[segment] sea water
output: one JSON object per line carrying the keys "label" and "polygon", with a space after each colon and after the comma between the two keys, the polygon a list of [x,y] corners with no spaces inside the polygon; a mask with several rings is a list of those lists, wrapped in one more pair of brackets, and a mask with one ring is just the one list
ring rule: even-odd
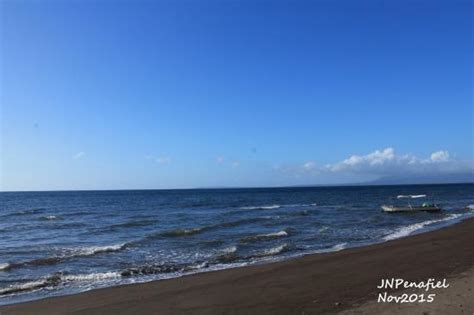
{"label": "sea water", "polygon": [[[321,253],[386,241],[445,226],[474,215],[474,184],[455,184],[451,185],[425,185],[236,189],[157,190],[33,192],[0,192],[0,305],[47,297],[81,292],[95,288],[176,277],[188,274],[269,262],[291,258],[311,253]],[[428,198],[442,206],[443,211],[436,213],[383,213],[379,207],[383,204],[393,204],[399,194],[427,194]]]}

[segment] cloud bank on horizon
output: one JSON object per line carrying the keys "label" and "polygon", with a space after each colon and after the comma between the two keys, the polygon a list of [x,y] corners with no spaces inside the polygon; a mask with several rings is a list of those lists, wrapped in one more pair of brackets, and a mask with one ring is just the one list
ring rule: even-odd
{"label": "cloud bank on horizon", "polygon": [[345,174],[378,177],[406,175],[439,175],[457,173],[472,173],[474,169],[473,161],[460,160],[452,157],[447,150],[440,150],[432,153],[426,157],[420,157],[413,154],[398,154],[392,146],[387,148],[376,150],[365,155],[352,155],[341,161],[330,164],[319,165],[314,161],[308,161],[296,167],[277,167],[280,171],[311,175],[324,175],[328,176]]}

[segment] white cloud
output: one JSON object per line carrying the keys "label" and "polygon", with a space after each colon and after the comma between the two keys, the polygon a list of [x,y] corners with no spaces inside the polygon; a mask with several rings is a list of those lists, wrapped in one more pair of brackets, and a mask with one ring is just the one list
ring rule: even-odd
{"label": "white cloud", "polygon": [[366,155],[353,155],[343,161],[326,165],[324,169],[330,172],[343,172],[360,173],[372,175],[385,175],[400,174],[404,172],[411,173],[424,173],[450,171],[458,171],[466,169],[466,165],[458,161],[451,160],[448,151],[442,151],[433,152],[429,158],[421,158],[412,154],[398,155],[393,148],[389,147],[381,150],[377,150]]}
{"label": "white cloud", "polygon": [[161,164],[167,164],[171,163],[171,158],[167,156],[160,156],[162,157],[158,157],[154,160],[158,163]]}
{"label": "white cloud", "polygon": [[80,159],[84,157],[85,156],[85,152],[81,152],[83,151],[79,152],[73,156],[73,159]]}
{"label": "white cloud", "polygon": [[171,157],[167,156],[158,156],[158,157],[151,155],[145,155],[145,159],[153,160],[154,161],[159,164],[163,164],[162,165],[171,163],[172,160]]}
{"label": "white cloud", "polygon": [[449,176],[457,174],[469,174],[474,172],[474,165],[472,160],[463,160],[453,158],[448,151],[444,150],[435,151],[425,156],[419,156],[412,154],[399,154],[393,147],[388,147],[370,152],[364,155],[358,154],[349,155],[348,157],[337,162],[327,164],[322,166],[314,160],[298,163],[279,164],[273,165],[272,169],[284,176],[288,180],[292,180],[295,184],[334,183],[344,183],[365,182],[380,178],[424,178]]}
{"label": "white cloud", "polygon": [[371,153],[364,156],[353,155],[346,159],[341,162],[331,165],[327,166],[329,170],[334,171],[338,171],[350,169],[356,169],[362,166],[378,166],[386,164],[392,162],[396,159],[395,150],[392,148],[387,148],[382,150],[377,150]]}
{"label": "white cloud", "polygon": [[307,161],[309,162],[304,163],[302,167],[303,167],[303,169],[310,171],[315,169],[316,167],[316,163],[312,161]]}
{"label": "white cloud", "polygon": [[450,157],[449,152],[447,151],[438,151],[431,154],[431,161],[435,162],[439,162],[448,161]]}
{"label": "white cloud", "polygon": [[216,163],[219,164],[224,165],[228,167],[229,166],[233,168],[236,168],[240,166],[240,161],[236,160],[232,161],[232,160],[223,156],[217,156],[216,159]]}

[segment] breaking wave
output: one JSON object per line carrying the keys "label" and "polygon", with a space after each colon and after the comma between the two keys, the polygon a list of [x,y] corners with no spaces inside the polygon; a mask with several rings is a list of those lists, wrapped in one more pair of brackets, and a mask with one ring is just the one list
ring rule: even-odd
{"label": "breaking wave", "polygon": [[254,206],[240,207],[240,209],[245,210],[262,210],[277,209],[281,207],[282,206],[278,205],[274,204],[276,205],[259,206]]}
{"label": "breaking wave", "polygon": [[288,244],[284,244],[271,248],[265,250],[252,256],[256,258],[261,257],[274,256],[289,250],[290,248]]}
{"label": "breaking wave", "polygon": [[282,205],[276,204],[271,205],[253,206],[249,206],[241,207],[238,209],[247,210],[265,210],[278,209],[282,207],[286,208],[301,207],[308,207],[317,206],[317,204],[315,203],[310,203],[308,204],[286,204]]}
{"label": "breaking wave", "polygon": [[406,226],[400,228],[394,232],[383,237],[383,240],[387,241],[392,240],[410,235],[416,231],[421,229],[428,225],[435,224],[433,223],[438,223],[455,219],[462,216],[462,214],[451,214],[446,217],[442,219],[434,220],[430,220]]}
{"label": "breaking wave", "polygon": [[91,256],[97,254],[110,252],[114,252],[122,250],[126,247],[127,243],[123,243],[121,244],[105,246],[99,246],[85,247],[72,250],[72,255],[66,257],[68,257],[68,258],[84,256]]}
{"label": "breaking wave", "polygon": [[331,251],[339,251],[345,249],[347,247],[347,243],[339,243],[341,244],[337,244],[332,247],[331,246]]}
{"label": "breaking wave", "polygon": [[7,271],[14,269],[25,267],[36,266],[52,265],[60,263],[67,260],[79,257],[90,256],[103,253],[114,252],[122,250],[126,248],[127,244],[122,244],[106,246],[97,246],[80,248],[74,249],[70,249],[66,250],[64,254],[56,256],[40,258],[22,262],[14,263],[8,263],[0,265],[0,270]]}
{"label": "breaking wave", "polygon": [[8,270],[10,268],[10,264],[8,263],[1,263],[0,266],[0,271],[4,270]]}
{"label": "breaking wave", "polygon": [[220,251],[219,255],[216,257],[216,261],[220,263],[229,263],[238,260],[239,258],[236,253],[237,251],[237,247],[235,246],[231,246]]}
{"label": "breaking wave", "polygon": [[119,274],[123,277],[127,277],[143,275],[148,275],[168,273],[178,273],[196,270],[201,269],[208,267],[208,262],[198,262],[191,264],[153,264],[145,265],[137,267],[133,267],[122,270]]}
{"label": "breaking wave", "polygon": [[15,284],[3,289],[0,289],[0,295],[4,295],[22,292],[27,291],[31,291],[37,289],[55,286],[60,282],[53,279],[45,278],[47,279],[36,280],[38,281],[32,281],[21,284]]}
{"label": "breaking wave", "polygon": [[323,249],[315,251],[315,253],[324,253],[335,252],[340,251],[346,248],[348,244],[344,242],[345,243],[340,243],[332,246],[328,248]]}
{"label": "breaking wave", "polygon": [[282,231],[272,233],[264,234],[260,234],[252,236],[249,236],[242,239],[241,240],[242,243],[254,242],[259,241],[275,239],[276,238],[285,237],[289,235],[287,231],[284,230]]}
{"label": "breaking wave", "polygon": [[76,275],[65,275],[61,277],[62,280],[67,281],[97,281],[111,279],[119,278],[121,277],[120,273],[116,272],[105,272],[103,273],[82,274]]}
{"label": "breaking wave", "polygon": [[246,224],[250,224],[259,222],[264,221],[271,220],[273,217],[259,217],[255,218],[250,218],[233,221],[220,223],[212,225],[205,226],[192,228],[180,229],[171,230],[162,232],[154,233],[146,236],[144,240],[154,239],[162,237],[177,237],[194,235],[200,233],[207,231],[212,230],[223,228],[227,228]]}
{"label": "breaking wave", "polygon": [[49,287],[55,287],[66,282],[93,281],[98,281],[112,279],[121,277],[120,273],[114,272],[105,272],[103,273],[82,274],[76,275],[68,275],[60,273],[57,273],[51,276],[45,277],[41,279],[36,280],[18,284],[13,284],[6,288],[0,289],[0,295],[5,295],[23,292],[36,290]]}

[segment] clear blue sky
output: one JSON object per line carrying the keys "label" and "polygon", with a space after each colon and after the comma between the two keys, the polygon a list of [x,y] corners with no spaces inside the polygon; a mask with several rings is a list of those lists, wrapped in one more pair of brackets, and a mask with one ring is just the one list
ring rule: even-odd
{"label": "clear blue sky", "polygon": [[473,10],[471,1],[109,1],[10,1],[1,1],[1,74],[2,190],[153,188],[172,188],[218,186],[268,186],[354,182],[405,172],[445,172],[472,168],[473,150],[473,111],[472,96]]}

